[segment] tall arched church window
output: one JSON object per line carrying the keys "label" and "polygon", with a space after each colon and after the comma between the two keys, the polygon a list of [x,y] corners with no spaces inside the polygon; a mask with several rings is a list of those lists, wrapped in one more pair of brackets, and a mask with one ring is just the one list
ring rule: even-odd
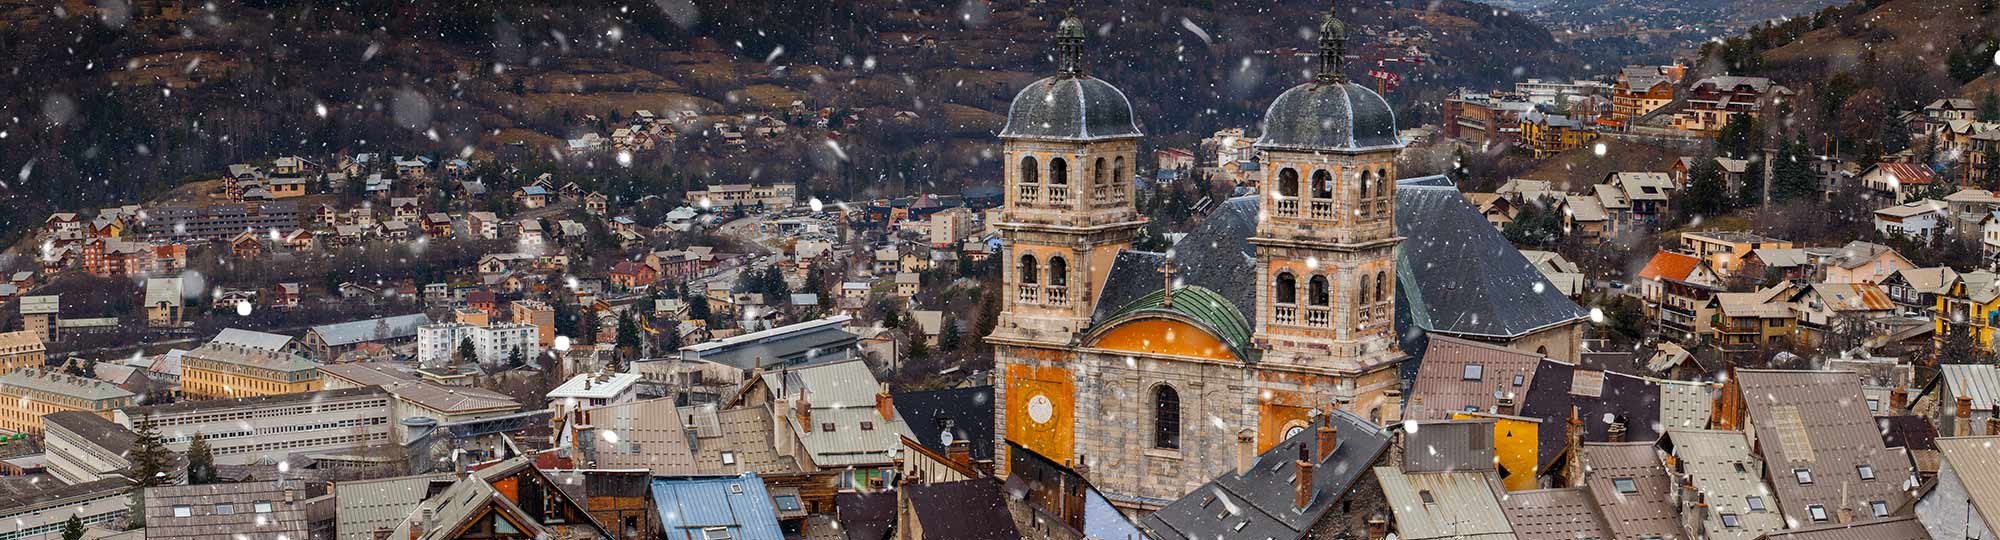
{"label": "tall arched church window", "polygon": [[1170,386],[1162,384],[1156,387],[1154,394],[1154,447],[1164,449],[1180,449],[1180,399],[1176,390]]}

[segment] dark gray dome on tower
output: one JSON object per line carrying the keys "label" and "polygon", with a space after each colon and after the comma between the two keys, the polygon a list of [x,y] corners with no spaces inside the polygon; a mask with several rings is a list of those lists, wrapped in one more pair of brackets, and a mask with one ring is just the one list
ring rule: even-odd
{"label": "dark gray dome on tower", "polygon": [[1317,81],[1296,86],[1279,96],[1267,109],[1261,138],[1256,142],[1256,147],[1304,150],[1359,150],[1400,145],[1394,115],[1385,99],[1368,88],[1351,82],[1329,83]]}
{"label": "dark gray dome on tower", "polygon": [[1130,102],[1120,90],[1106,82],[1084,74],[1080,65],[1085,26],[1081,19],[1071,16],[1060,22],[1056,31],[1057,56],[1062,68],[1057,75],[1037,81],[1020,91],[1011,103],[1006,124],[999,135],[1004,138],[1018,138],[1064,140],[1088,140],[1137,137],[1142,135],[1136,124]]}
{"label": "dark gray dome on tower", "polygon": [[1394,115],[1385,99],[1365,86],[1349,82],[1344,73],[1346,28],[1330,9],[1320,25],[1320,68],[1313,81],[1291,88],[1279,96],[1266,111],[1262,135],[1256,147],[1301,150],[1362,150],[1400,146]]}

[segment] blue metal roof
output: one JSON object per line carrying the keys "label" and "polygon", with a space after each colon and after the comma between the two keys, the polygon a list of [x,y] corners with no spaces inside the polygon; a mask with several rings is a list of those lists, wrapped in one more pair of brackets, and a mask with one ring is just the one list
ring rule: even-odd
{"label": "blue metal roof", "polygon": [[754,473],[745,473],[740,476],[677,478],[662,477],[652,480],[652,495],[659,511],[662,528],[670,539],[703,538],[701,530],[716,527],[727,529],[729,538],[741,540],[783,540],[784,536],[778,522],[774,506],[760,477]]}

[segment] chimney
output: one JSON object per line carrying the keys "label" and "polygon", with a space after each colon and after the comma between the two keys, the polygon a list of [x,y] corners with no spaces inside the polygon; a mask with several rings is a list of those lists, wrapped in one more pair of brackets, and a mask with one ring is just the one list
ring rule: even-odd
{"label": "chimney", "polygon": [[889,387],[887,383],[881,383],[880,389],[875,397],[875,408],[885,422],[894,420],[896,413],[894,405],[892,395],[889,391]]}
{"label": "chimney", "polygon": [[1841,505],[1837,512],[1837,521],[1841,524],[1851,524],[1854,520],[1854,515],[1852,506],[1849,500],[1849,486],[1847,482],[1843,481],[1841,488]]}
{"label": "chimney", "polygon": [[970,467],[972,464],[972,459],[970,455],[970,442],[962,439],[956,439],[951,442],[947,448],[948,456],[953,462]]}
{"label": "chimney", "polygon": [[1971,436],[1971,407],[1972,397],[1961,395],[1956,398],[1956,406],[1953,436]]}
{"label": "chimney", "polygon": [[1607,441],[1613,443],[1621,443],[1626,442],[1626,438],[1627,428],[1625,422],[1619,421],[1610,423],[1607,427]]}
{"label": "chimney", "polygon": [[814,427],[812,420],[812,413],[810,403],[804,392],[802,392],[794,402],[796,418],[801,424],[803,432],[809,433],[813,431]]}
{"label": "chimney", "polygon": [[1236,472],[1239,477],[1247,475],[1254,466],[1257,456],[1255,448],[1255,440],[1254,431],[1248,428],[1243,428],[1237,433],[1236,444]]}
{"label": "chimney", "polygon": [[1510,392],[1502,392],[1496,391],[1495,395],[1496,399],[1496,407],[1495,411],[1499,414],[1512,416],[1516,414],[1516,402],[1514,394]]}
{"label": "chimney", "polygon": [[1317,450],[1317,457],[1314,461],[1318,463],[1323,463],[1328,460],[1336,448],[1338,441],[1337,427],[1333,425],[1330,416],[1324,424],[1317,428],[1316,446]]}
{"label": "chimney", "polygon": [[1314,496],[1314,463],[1310,460],[1311,450],[1302,442],[1298,447],[1298,457],[1296,464],[1295,489],[1295,509],[1303,510],[1312,503]]}
{"label": "chimney", "polygon": [[1366,538],[1369,540],[1383,540],[1387,538],[1389,529],[1388,522],[1383,516],[1378,513],[1370,515],[1366,523]]}
{"label": "chimney", "polygon": [[1985,430],[1983,434],[1989,436],[1996,435],[2000,435],[2000,403],[1996,403],[1989,415],[1985,423]]}
{"label": "chimney", "polygon": [[1890,415],[1898,414],[1908,409],[1908,392],[1906,388],[1898,387],[1891,390],[1890,397]]}

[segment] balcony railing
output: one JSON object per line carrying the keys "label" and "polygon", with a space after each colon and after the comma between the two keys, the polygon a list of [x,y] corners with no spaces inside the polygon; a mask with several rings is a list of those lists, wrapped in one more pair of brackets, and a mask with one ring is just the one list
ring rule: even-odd
{"label": "balcony railing", "polygon": [[1274,309],[1274,317],[1278,323],[1285,324],[1296,324],[1298,320],[1298,308],[1295,306],[1277,305]]}
{"label": "balcony railing", "polygon": [[1334,206],[1332,201],[1328,200],[1312,200],[1309,207],[1310,217],[1314,219],[1330,220],[1334,218]]}
{"label": "balcony railing", "polygon": [[1061,206],[1069,204],[1069,199],[1070,189],[1066,186],[1057,185],[1048,187],[1049,200],[1050,204]]}
{"label": "balcony railing", "polygon": [[1294,198],[1279,198],[1276,202],[1276,208],[1278,213],[1284,215],[1294,215],[1298,214],[1299,208],[1298,200]]}
{"label": "balcony railing", "polygon": [[1058,306],[1065,306],[1069,304],[1069,299],[1066,286],[1051,286],[1047,288],[1046,299],[1048,304]]}
{"label": "balcony railing", "polygon": [[1112,191],[1109,187],[1100,185],[1101,186],[1094,186],[1092,190],[1092,202],[1102,202],[1108,199],[1111,191]]}
{"label": "balcony railing", "polygon": [[1031,204],[1037,202],[1040,189],[1038,185],[1024,184],[1018,186],[1019,192],[1017,199],[1021,203]]}
{"label": "balcony railing", "polygon": [[1039,287],[1035,285],[1020,285],[1017,299],[1019,303],[1028,304],[1038,303],[1040,299]]}
{"label": "balcony railing", "polygon": [[1306,326],[1320,328],[1330,327],[1331,323],[1331,315],[1330,310],[1323,308],[1309,308],[1306,313]]}

